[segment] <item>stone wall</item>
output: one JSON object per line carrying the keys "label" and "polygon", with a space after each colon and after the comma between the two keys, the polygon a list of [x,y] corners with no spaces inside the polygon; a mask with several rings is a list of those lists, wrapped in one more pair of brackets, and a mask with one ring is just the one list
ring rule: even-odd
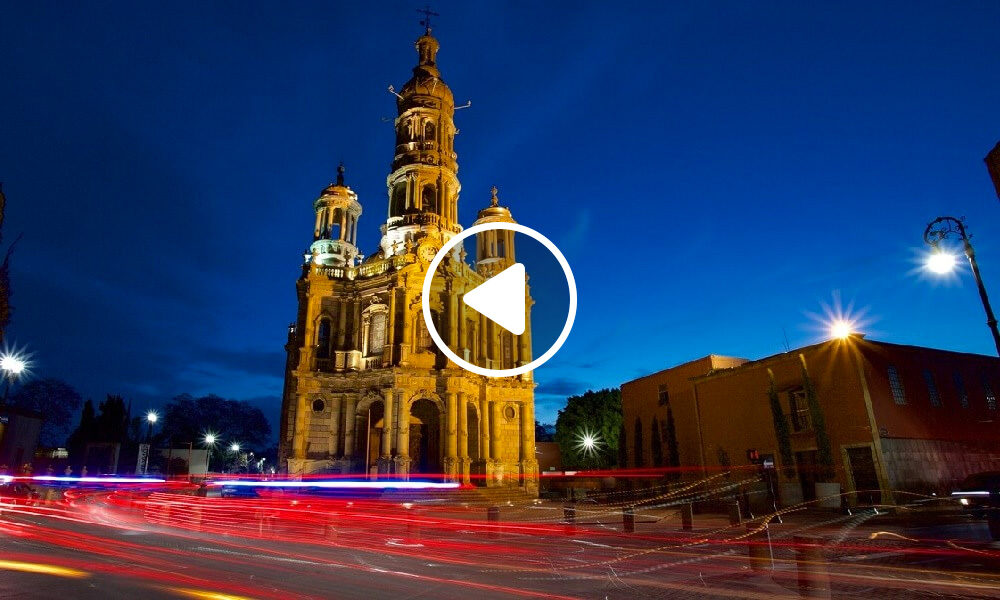
{"label": "stone wall", "polygon": [[[1000,444],[912,439],[882,438],[882,446],[891,489],[922,493],[936,492],[940,494],[952,491],[968,474],[1000,469]],[[901,497],[896,502],[905,503],[908,499]]]}

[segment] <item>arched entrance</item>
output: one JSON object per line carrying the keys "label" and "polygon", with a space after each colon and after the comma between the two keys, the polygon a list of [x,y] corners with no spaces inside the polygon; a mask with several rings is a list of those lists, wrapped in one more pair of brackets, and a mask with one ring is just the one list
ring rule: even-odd
{"label": "arched entrance", "polygon": [[437,405],[433,401],[425,399],[421,399],[414,401],[410,409],[409,442],[409,455],[411,460],[410,473],[428,473],[437,474],[442,472],[441,453],[441,425],[440,412]]}

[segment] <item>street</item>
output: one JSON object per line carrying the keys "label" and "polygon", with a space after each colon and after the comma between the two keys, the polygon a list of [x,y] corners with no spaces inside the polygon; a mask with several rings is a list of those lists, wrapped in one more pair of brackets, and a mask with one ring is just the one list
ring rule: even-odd
{"label": "street", "polygon": [[63,501],[30,506],[5,505],[0,516],[0,596],[7,598],[399,598],[540,597],[553,598],[800,597],[875,597],[988,597],[997,595],[1000,555],[987,538],[985,526],[954,513],[926,513],[920,518],[860,511],[852,515],[807,511],[789,512],[763,530],[764,517],[732,527],[723,514],[696,514],[692,531],[683,531],[676,510],[667,502],[635,507],[635,533],[624,533],[621,508],[594,504],[578,504],[570,524],[560,502],[536,502],[500,507],[500,521],[488,522],[486,506],[465,498],[443,502],[433,496],[400,503],[396,497],[336,498],[285,494],[256,498],[200,498],[175,490],[121,490],[69,491]]}

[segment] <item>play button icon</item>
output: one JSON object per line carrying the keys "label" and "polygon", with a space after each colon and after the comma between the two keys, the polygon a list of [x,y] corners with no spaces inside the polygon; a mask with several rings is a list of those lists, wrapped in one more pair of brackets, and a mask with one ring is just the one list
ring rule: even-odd
{"label": "play button icon", "polygon": [[[448,239],[436,253],[426,268],[420,299],[423,317],[427,332],[439,350],[454,364],[470,372],[487,377],[509,377],[525,375],[547,362],[560,348],[569,336],[575,319],[577,304],[577,291],[574,277],[568,262],[559,249],[546,237],[538,231],[518,223],[502,221],[475,225]],[[523,263],[515,262],[471,289],[465,290],[456,311],[434,288],[435,274],[446,257],[450,257],[448,267],[454,274],[456,262],[463,260],[464,254],[456,247],[466,239],[493,230],[506,230],[531,238],[551,254],[566,280],[568,295],[566,318],[559,335],[549,348],[533,359],[530,345],[532,329],[526,321],[529,310],[528,301],[527,270]],[[500,331],[491,331],[495,346],[490,351],[490,340],[473,333],[475,320],[463,312],[467,307],[504,330],[504,336],[499,336]],[[438,330],[435,316],[432,312],[432,298],[436,298],[439,313],[445,323],[457,322],[462,335],[449,332],[455,348],[449,347]],[[497,361],[496,356],[512,355],[518,343],[528,343],[527,351],[516,350],[520,356],[529,356],[529,362],[518,361],[511,368],[489,368],[499,363],[509,365],[512,361]]]}
{"label": "play button icon", "polygon": [[464,295],[464,303],[515,335],[522,335],[525,330],[525,266],[520,263],[516,263]]}

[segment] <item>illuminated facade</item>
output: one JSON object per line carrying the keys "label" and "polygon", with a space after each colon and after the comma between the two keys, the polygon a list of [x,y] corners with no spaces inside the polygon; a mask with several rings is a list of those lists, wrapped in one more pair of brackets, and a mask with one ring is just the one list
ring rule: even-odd
{"label": "illuminated facade", "polygon": [[[776,462],[781,503],[788,505],[816,498],[816,483],[822,483],[816,424],[808,400],[804,373],[808,373],[830,442],[834,473],[828,482],[839,484],[849,503],[911,501],[913,493],[947,493],[969,474],[994,469],[1000,456],[1000,434],[994,424],[999,414],[996,393],[1000,388],[1000,358],[874,341],[856,335],[844,340],[833,340],[754,361],[712,355],[622,384],[622,397],[628,467],[671,466],[700,466],[704,471],[688,470],[688,476],[703,476],[731,468],[749,467],[746,451],[753,448]],[[783,460],[770,393],[772,386],[787,433],[787,461]],[[655,448],[655,441],[675,438],[678,457],[670,457],[667,448]]]}
{"label": "illuminated facade", "polygon": [[[493,379],[466,372],[447,359],[434,345],[422,315],[421,292],[428,265],[444,243],[463,230],[458,221],[459,182],[452,92],[442,79],[435,62],[439,44],[429,30],[415,42],[419,57],[411,79],[398,91],[395,154],[387,180],[388,210],[377,252],[365,258],[359,253],[357,235],[362,208],[355,193],[345,184],[343,168],[315,202],[314,240],[307,253],[297,285],[298,319],[289,329],[280,439],[281,460],[290,474],[338,473],[383,474],[444,474],[447,479],[491,486],[520,486],[530,493],[538,492],[534,436],[534,384],[530,375]],[[531,362],[530,295],[526,300],[526,331],[520,336],[512,335],[463,304],[462,295],[514,261],[513,233],[491,230],[476,236],[476,260],[470,266],[461,245],[445,260],[435,276],[430,304],[436,329],[452,350],[473,364],[495,369],[516,367]],[[509,209],[500,205],[494,187],[490,205],[480,211],[476,223],[514,221]]]}

